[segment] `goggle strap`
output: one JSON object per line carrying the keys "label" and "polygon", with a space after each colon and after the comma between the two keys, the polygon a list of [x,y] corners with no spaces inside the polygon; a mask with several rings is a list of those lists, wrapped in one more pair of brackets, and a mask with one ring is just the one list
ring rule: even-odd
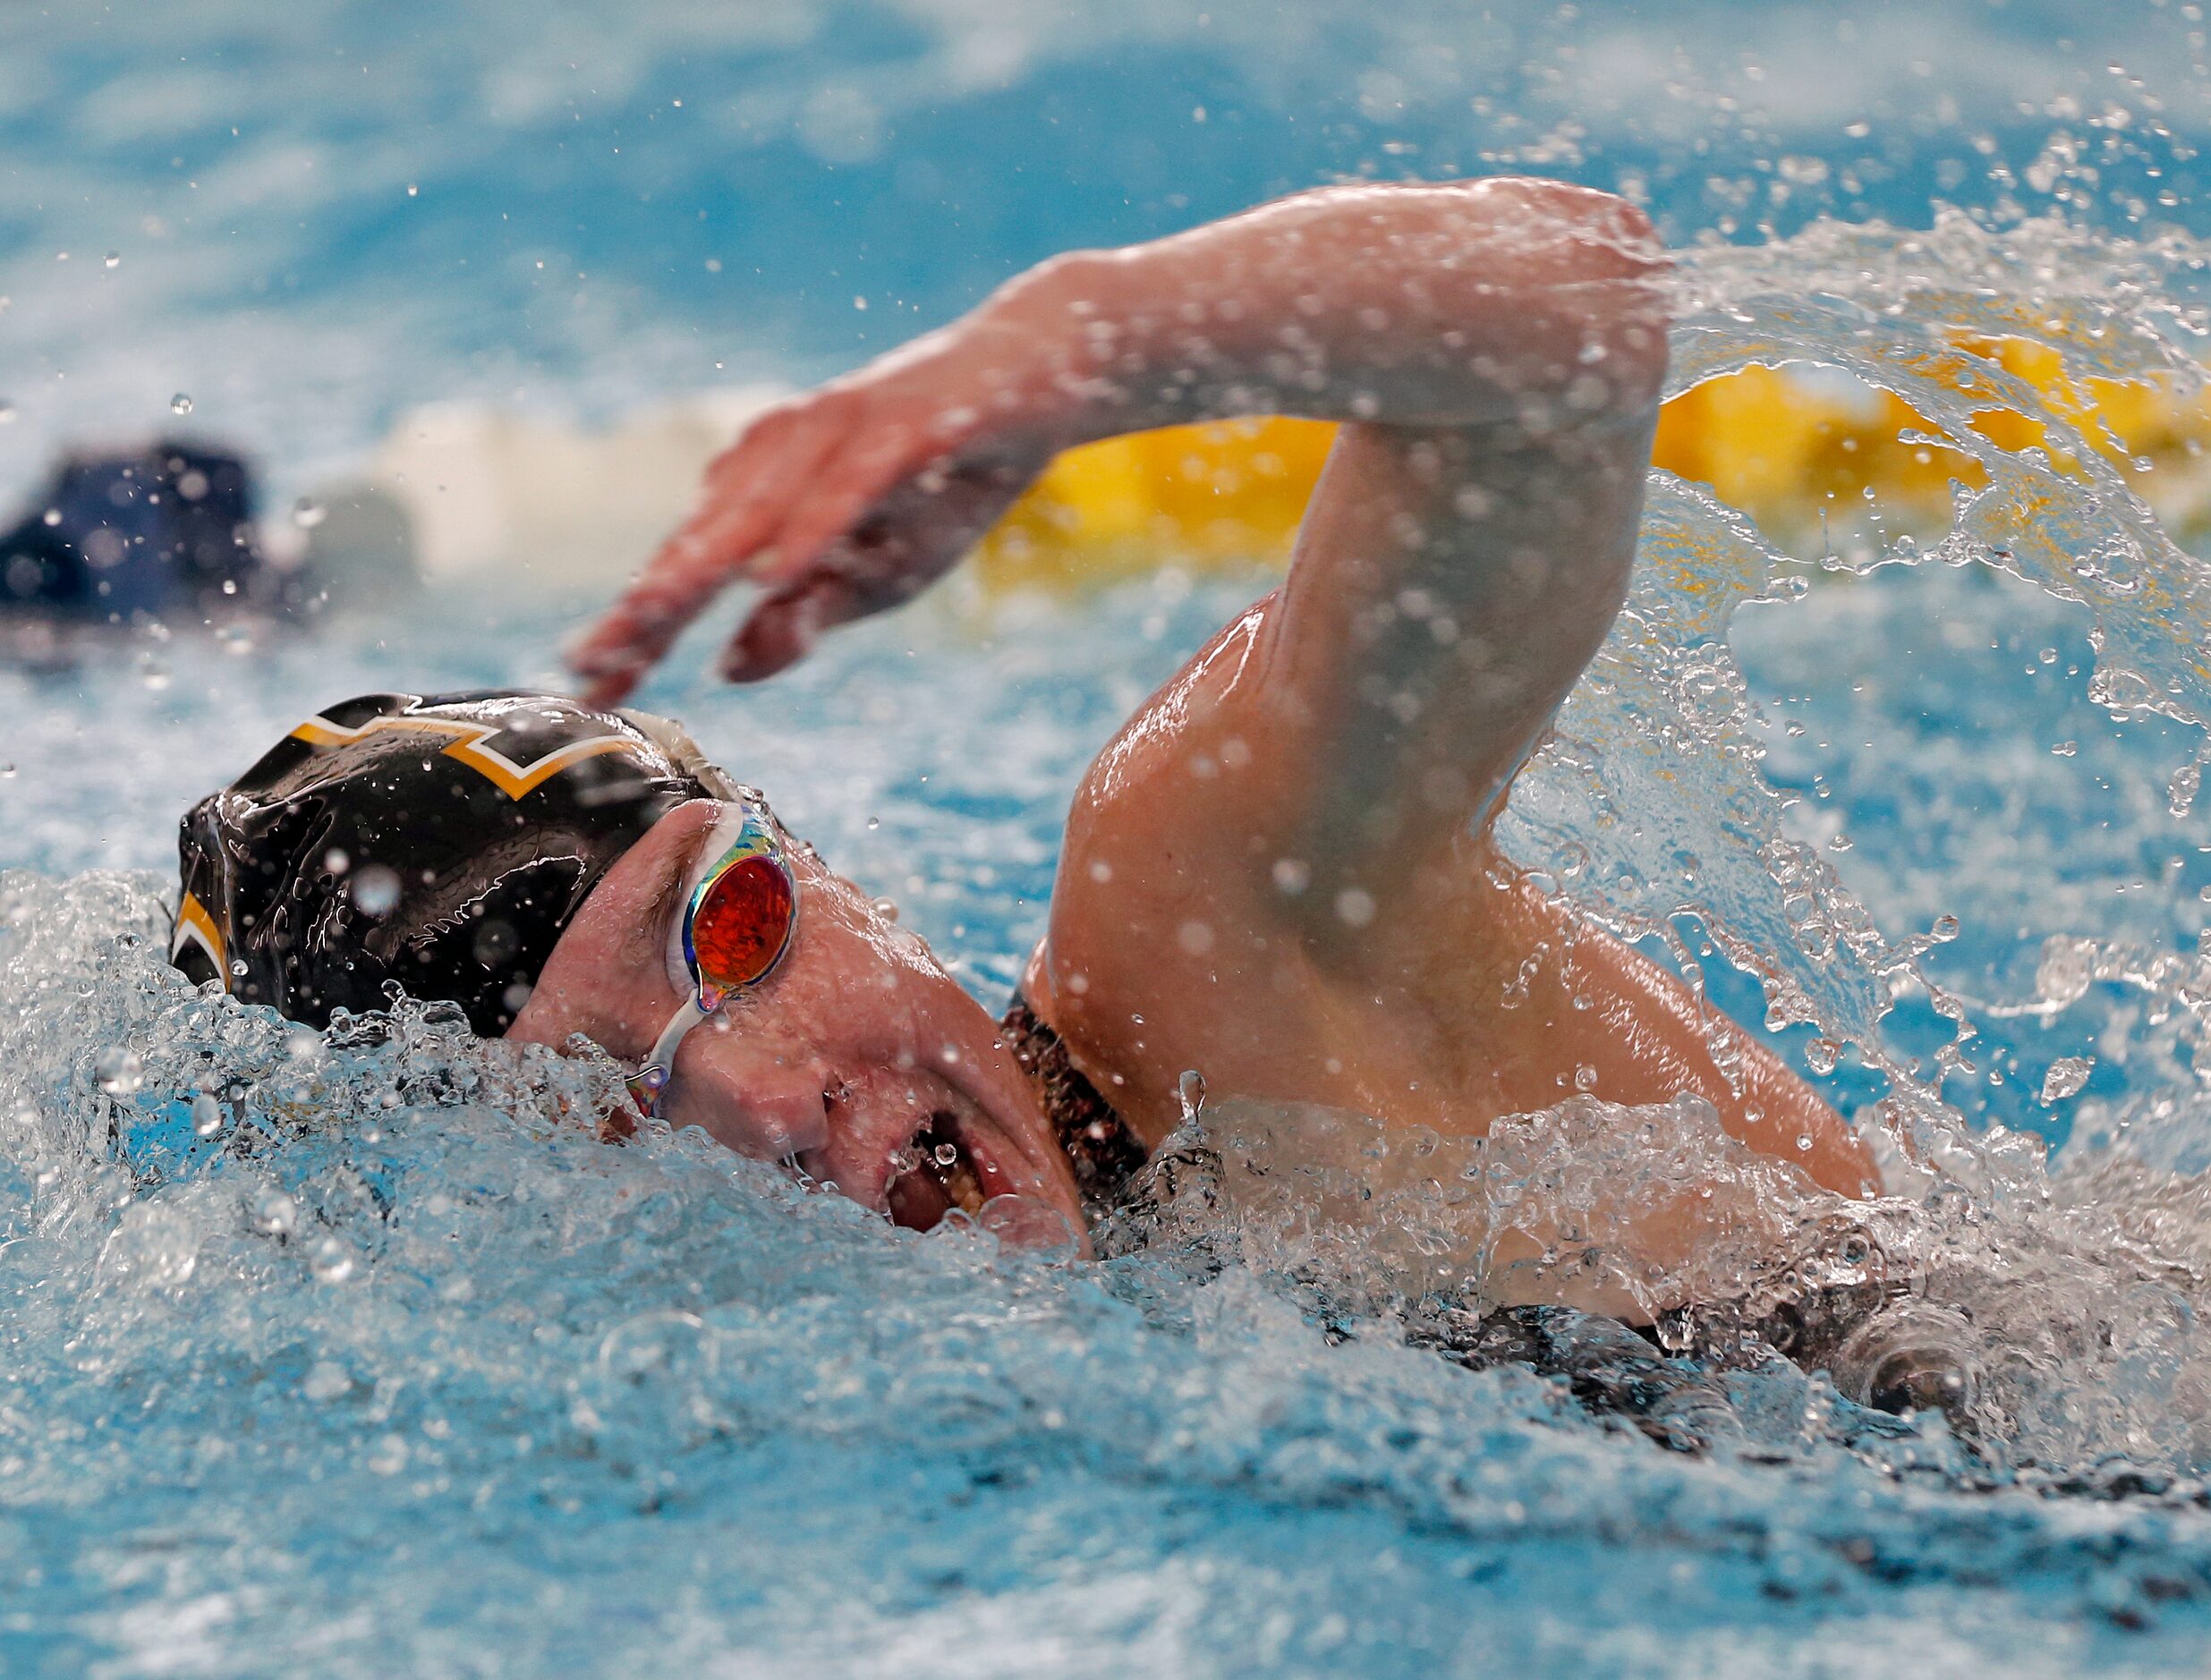
{"label": "goggle strap", "polygon": [[682,1039],[691,1030],[716,1012],[720,999],[710,1005],[702,996],[695,995],[680,1005],[660,1033],[644,1065],[626,1080],[629,1090],[641,1112],[649,1117],[656,1114],[659,1099],[672,1074],[674,1060]]}

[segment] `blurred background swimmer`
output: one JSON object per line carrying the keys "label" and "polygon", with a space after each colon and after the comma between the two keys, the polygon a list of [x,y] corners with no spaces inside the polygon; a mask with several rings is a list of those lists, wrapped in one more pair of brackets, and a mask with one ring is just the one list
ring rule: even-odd
{"label": "blurred background swimmer", "polygon": [[80,451],[64,457],[15,524],[0,537],[0,648],[28,663],[60,656],[76,636],[158,622],[174,628],[251,618],[268,622],[300,622],[332,606],[387,602],[412,581],[412,540],[404,521],[388,497],[364,487],[342,488],[305,519],[271,528],[259,520],[254,472],[242,454],[219,445],[169,437],[132,451]]}

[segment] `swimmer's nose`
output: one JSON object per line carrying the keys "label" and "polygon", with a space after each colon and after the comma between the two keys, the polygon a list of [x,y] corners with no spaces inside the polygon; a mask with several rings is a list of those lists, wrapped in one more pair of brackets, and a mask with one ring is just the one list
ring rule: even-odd
{"label": "swimmer's nose", "polygon": [[695,1124],[727,1147],[755,1158],[779,1159],[822,1147],[829,1133],[824,1089],[828,1072],[813,1057],[782,1055],[718,1017],[689,1034],[678,1052],[662,1112],[676,1127]]}

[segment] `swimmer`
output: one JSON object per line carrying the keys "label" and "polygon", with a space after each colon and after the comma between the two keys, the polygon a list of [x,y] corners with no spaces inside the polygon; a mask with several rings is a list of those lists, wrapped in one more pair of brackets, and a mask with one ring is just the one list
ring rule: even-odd
{"label": "swimmer", "polygon": [[192,622],[250,612],[277,617],[295,615],[304,600],[302,578],[264,555],[255,531],[251,476],[242,458],[177,440],[163,440],[136,453],[74,454],[64,460],[18,524],[0,536],[0,615],[12,624],[27,615],[81,624],[123,624],[167,614]]}
{"label": "swimmer", "polygon": [[[1464,1136],[1586,1091],[1621,1105],[1704,1097],[1733,1138],[1848,1198],[1877,1186],[1865,1145],[1779,1058],[1704,1008],[1680,980],[1547,897],[1495,848],[1489,829],[1511,782],[1605,634],[1626,593],[1666,359],[1665,259],[1645,218],[1616,198],[1551,182],[1501,180],[1316,190],[1142,247],[1060,256],[1008,283],[967,317],[761,417],[710,469],[702,506],[574,654],[589,704],[541,696],[371,697],[322,713],[186,820],[177,961],[303,1021],[383,1005],[385,983],[461,1004],[480,1032],[559,1047],[581,1032],[634,1069],[639,1103],[752,1156],[787,1159],[909,1226],[1005,1193],[1093,1216],[1180,1119],[1180,1076],[1197,1069],[1212,1097],[1317,1104]],[[1226,625],[1103,749],[1074,799],[1045,936],[1002,1024],[989,1018],[926,952],[666,724],[610,708],[721,590],[743,581],[762,589],[722,664],[733,681],[764,678],[798,660],[823,631],[910,599],[952,567],[1058,451],[1120,432],[1273,413],[1341,423],[1283,586]],[[1648,1319],[1619,1281],[1529,1282],[1526,1302]],[[1654,1255],[1689,1239],[1655,1216],[1634,1235]]]}

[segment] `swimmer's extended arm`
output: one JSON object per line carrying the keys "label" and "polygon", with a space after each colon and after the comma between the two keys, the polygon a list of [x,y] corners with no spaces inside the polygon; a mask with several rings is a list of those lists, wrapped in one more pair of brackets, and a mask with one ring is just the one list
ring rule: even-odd
{"label": "swimmer's extended arm", "polygon": [[[1286,687],[1327,696],[1373,690],[1341,717],[1312,720],[1337,736],[1365,808],[1391,761],[1440,732],[1469,785],[1508,775],[1602,634],[1620,594],[1664,352],[1663,309],[1648,280],[1663,262],[1645,220],[1620,200],[1555,182],[1502,179],[1477,183],[1353,187],[1308,192],[1147,246],[1060,257],[1013,281],[965,318],[761,417],[711,469],[699,510],[573,657],[600,700],[624,692],[724,587],[748,579],[767,588],[724,659],[732,678],[761,677],[792,662],[823,628],[903,601],[943,574],[1060,448],[1119,433],[1204,418],[1279,412],[1354,422],[1324,482],[1283,607]],[[1469,725],[1492,750],[1468,757]]]}

